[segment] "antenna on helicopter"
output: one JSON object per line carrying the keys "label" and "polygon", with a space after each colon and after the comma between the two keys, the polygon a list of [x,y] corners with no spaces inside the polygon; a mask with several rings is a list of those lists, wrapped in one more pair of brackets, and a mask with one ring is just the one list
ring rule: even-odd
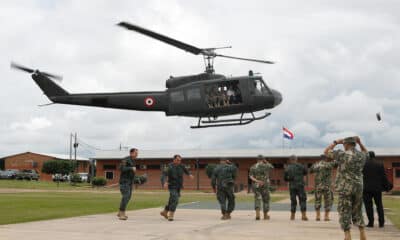
{"label": "antenna on helicopter", "polygon": [[202,55],[204,60],[205,66],[205,73],[214,73],[214,57],[220,57],[239,60],[256,62],[261,63],[270,64],[274,64],[274,62],[265,60],[246,58],[231,56],[227,55],[217,54],[215,50],[221,49],[232,48],[232,46],[223,47],[215,48],[199,48],[194,46],[177,40],[161,34],[155,32],[141,27],[127,22],[121,22],[116,25],[145,35],[176,47],[191,53],[195,55]]}

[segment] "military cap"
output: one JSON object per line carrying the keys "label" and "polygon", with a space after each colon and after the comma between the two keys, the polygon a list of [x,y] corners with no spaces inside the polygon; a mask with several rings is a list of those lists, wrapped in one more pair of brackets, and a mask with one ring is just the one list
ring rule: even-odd
{"label": "military cap", "polygon": [[356,141],[355,137],[348,137],[344,139],[343,143],[346,143],[344,144],[349,143],[355,144],[356,142]]}
{"label": "military cap", "polygon": [[266,158],[264,156],[260,154],[260,155],[257,156],[257,160],[263,160]]}

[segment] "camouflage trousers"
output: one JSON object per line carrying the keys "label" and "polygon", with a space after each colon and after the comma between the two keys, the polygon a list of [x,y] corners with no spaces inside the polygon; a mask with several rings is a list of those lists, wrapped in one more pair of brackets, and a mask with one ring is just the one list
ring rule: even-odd
{"label": "camouflage trousers", "polygon": [[233,211],[235,207],[235,198],[234,193],[233,186],[231,187],[221,187],[217,189],[217,199],[220,205],[221,210],[222,214],[229,213],[233,212]]}
{"label": "camouflage trousers", "polygon": [[122,198],[120,204],[119,210],[121,211],[125,211],[128,203],[129,203],[130,200],[132,195],[132,184],[126,183],[120,183],[120,191],[122,195]]}
{"label": "camouflage trousers", "polygon": [[298,198],[301,212],[306,211],[307,196],[305,192],[304,186],[299,186],[297,187],[292,187],[288,190],[290,190],[291,210],[292,213],[296,212],[297,204],[297,198]]}
{"label": "camouflage trousers", "polygon": [[346,191],[339,191],[338,206],[339,220],[342,230],[346,231],[351,229],[351,223],[364,228],[364,222],[362,210],[363,198],[363,193],[362,186],[357,186],[350,189],[346,189]]}
{"label": "camouflage trousers", "polygon": [[175,212],[178,204],[179,203],[180,193],[180,188],[170,188],[169,191],[170,194],[168,202],[166,206],[165,205],[165,210],[168,211]]}
{"label": "camouflage trousers", "polygon": [[[269,185],[265,185],[261,187],[257,187],[253,186],[255,201],[254,200],[256,210],[259,209],[264,211],[265,212],[269,211],[270,207],[269,205],[270,203],[270,198]],[[262,202],[262,206],[261,208],[261,204]]]}
{"label": "camouflage trousers", "polygon": [[333,193],[331,189],[327,188],[328,189],[315,189],[315,209],[319,211],[322,205],[322,197],[324,200],[324,207],[325,211],[330,211],[333,204]]}

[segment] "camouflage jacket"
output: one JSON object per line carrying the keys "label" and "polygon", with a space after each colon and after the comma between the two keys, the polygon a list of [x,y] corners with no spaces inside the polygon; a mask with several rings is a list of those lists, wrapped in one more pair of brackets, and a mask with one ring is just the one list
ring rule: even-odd
{"label": "camouflage jacket", "polygon": [[[264,181],[264,186],[268,186],[269,184],[269,174],[271,170],[272,169],[274,168],[272,164],[268,163],[257,163],[251,166],[249,174],[253,177],[257,179],[257,180]],[[259,187],[257,183],[253,183],[255,187]]]}
{"label": "camouflage jacket", "polygon": [[313,164],[310,169],[312,173],[315,173],[315,189],[322,190],[327,190],[331,188],[332,182],[332,171],[336,164],[335,162],[320,161],[318,162]]}
{"label": "camouflage jacket", "polygon": [[237,167],[233,164],[220,164],[216,166],[213,172],[211,183],[212,187],[215,188],[223,188],[230,187],[234,185],[234,180],[236,179]]}
{"label": "camouflage jacket", "polygon": [[339,192],[343,192],[350,191],[355,188],[362,189],[363,185],[363,174],[362,172],[368,155],[369,154],[365,152],[361,152],[356,149],[348,151],[338,150],[329,150],[327,157],[334,159],[338,166],[337,174],[336,179],[336,190]]}
{"label": "camouflage jacket", "polygon": [[186,167],[182,164],[176,165],[174,163],[170,163],[165,171],[163,171],[164,179],[165,181],[165,177],[168,177],[168,188],[171,189],[179,189],[183,188],[183,174],[190,175],[190,173]]}
{"label": "camouflage jacket", "polygon": [[132,157],[126,157],[121,161],[120,170],[121,171],[119,183],[122,184],[132,184],[134,179],[135,175],[132,169],[132,167],[135,167],[135,161],[130,158]]}
{"label": "camouflage jacket", "polygon": [[293,164],[289,164],[288,166],[285,170],[284,176],[285,180],[289,182],[289,188],[297,188],[304,187],[305,183],[304,182],[304,177],[307,173],[307,171],[305,167],[302,164],[298,163],[291,163]]}

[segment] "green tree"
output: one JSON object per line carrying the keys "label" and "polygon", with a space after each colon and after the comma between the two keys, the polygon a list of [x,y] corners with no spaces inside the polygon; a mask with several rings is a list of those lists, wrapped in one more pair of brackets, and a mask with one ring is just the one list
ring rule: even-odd
{"label": "green tree", "polygon": [[[66,175],[73,171],[75,168],[74,169],[75,164],[67,160],[51,160],[49,161],[48,161],[43,164],[42,171],[44,173],[53,175],[56,174]],[[58,181],[56,182],[59,182],[59,178]]]}

